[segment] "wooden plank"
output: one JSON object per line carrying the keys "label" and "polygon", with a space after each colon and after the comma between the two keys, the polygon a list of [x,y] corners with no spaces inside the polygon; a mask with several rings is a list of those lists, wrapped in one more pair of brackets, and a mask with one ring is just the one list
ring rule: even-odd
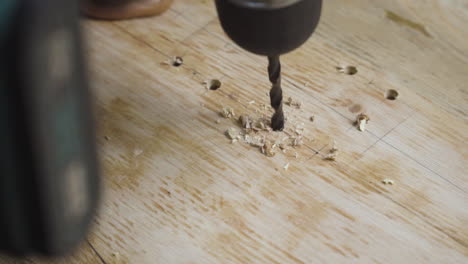
{"label": "wooden plank", "polygon": [[[224,106],[234,109],[237,117],[243,113],[255,118],[270,118],[266,59],[243,51],[225,36],[217,20],[212,1],[177,0],[170,11],[158,17],[116,22],[83,22],[88,31],[90,61],[99,130],[98,137],[106,189],[102,207],[89,240],[93,248],[85,247],[74,262],[87,261],[94,248],[106,263],[464,263],[468,261],[468,234],[465,227],[468,222],[467,145],[467,36],[468,8],[460,1],[398,1],[394,2],[362,0],[345,2],[335,0],[325,1],[321,25],[308,43],[283,58],[284,95],[303,102],[300,109],[286,105],[287,127],[284,132],[268,134],[272,139],[295,135],[298,127],[304,127],[305,144],[268,158],[256,148],[241,142],[231,144],[224,132],[230,128],[241,129],[237,120],[222,118],[219,113]],[[360,132],[352,125],[358,113],[367,113],[371,119],[366,131]],[[218,91],[207,90],[203,82],[218,78],[223,84]],[[182,56],[185,62],[179,68],[162,63],[174,56]],[[357,66],[357,75],[340,74],[336,66]],[[399,90],[399,97],[394,101],[387,100],[383,94],[390,89]],[[336,161],[325,160],[332,146],[339,149]],[[384,185],[383,179],[392,179],[395,185]]]}
{"label": "wooden plank", "polygon": [[[190,180],[193,176],[197,180],[201,174],[211,175],[216,173],[211,171],[216,168],[211,167],[208,171],[197,166],[193,172],[183,170],[182,176],[174,178],[169,176],[166,180],[166,186],[158,190],[158,197],[150,191],[146,194],[137,194],[142,197],[138,199],[125,198],[126,204],[125,209],[113,208],[118,211],[137,213],[143,209],[139,209],[140,200],[153,196],[152,201],[156,200],[156,204],[150,205],[140,205],[151,210],[150,217],[138,217],[142,223],[153,225],[158,222],[163,224],[154,226],[156,230],[162,230],[152,236],[144,235],[152,228],[133,227],[132,222],[127,223],[120,218],[124,218],[125,214],[115,212],[107,213],[111,216],[119,216],[117,221],[113,217],[112,224],[103,224],[101,228],[110,228],[103,233],[108,235],[118,233],[117,240],[98,234],[97,245],[108,244],[99,250],[109,254],[109,248],[115,247],[116,242],[118,250],[124,250],[129,246],[125,239],[119,238],[123,233],[133,238],[132,244],[135,243],[136,238],[147,237],[148,241],[154,240],[159,235],[157,239],[161,244],[174,243],[185,249],[198,259],[208,263],[222,260],[230,260],[234,262],[251,261],[268,261],[268,257],[272,250],[286,248],[285,244],[298,244],[304,243],[307,247],[314,245],[325,252],[326,260],[340,260],[340,257],[347,258],[359,251],[358,241],[351,241],[340,247],[340,241],[335,239],[327,243],[323,241],[318,242],[310,237],[317,230],[309,230],[307,225],[299,231],[294,232],[294,228],[301,227],[301,221],[309,221],[313,218],[307,216],[306,212],[316,214],[318,209],[327,215],[338,210],[348,217],[342,217],[349,220],[353,218],[353,213],[357,213],[355,218],[362,214],[365,209],[348,211],[343,211],[352,206],[343,206],[343,199],[327,193],[325,197],[331,199],[325,201],[318,198],[313,198],[305,193],[301,193],[302,199],[309,202],[295,207],[292,202],[287,202],[294,200],[290,192],[300,191],[289,185],[281,178],[272,178],[278,181],[282,179],[280,184],[274,182],[263,183],[264,179],[249,178],[241,182],[234,178],[226,182],[221,180],[223,173],[217,175],[221,179],[210,177],[206,180],[201,182]],[[168,71],[172,74],[170,87],[189,87],[194,89],[185,92],[194,96],[188,105],[194,107],[204,106],[208,111],[200,110],[213,121],[209,126],[205,121],[204,125],[216,131],[208,133],[204,129],[204,136],[197,134],[196,139],[203,143],[195,149],[211,149],[203,146],[207,144],[202,137],[215,139],[216,145],[226,144],[225,139],[219,137],[226,128],[233,125],[229,122],[221,124],[221,128],[212,124],[217,118],[216,114],[222,106],[230,106],[239,111],[249,111],[248,100],[264,101],[268,99],[255,89],[242,89],[248,86],[265,86],[264,67],[264,62],[258,63],[259,59],[254,56],[242,56],[242,51],[232,46],[225,44],[225,40],[221,38],[213,39],[209,32],[202,30],[189,38],[186,42],[176,46],[173,52],[162,51],[160,55],[177,54],[184,54],[185,64],[182,68],[176,70],[166,66],[163,70],[147,60],[134,51],[125,55],[126,49],[138,50],[131,45],[139,45],[138,40],[128,47],[116,48],[119,54],[125,54],[122,59],[131,58],[138,58],[139,62],[147,67],[138,67],[139,70],[149,71],[154,68],[159,72]],[[446,250],[440,252],[440,256],[448,255],[450,259],[440,259],[439,261],[449,260],[456,261],[463,259],[463,255],[466,254],[465,245],[458,242],[466,240],[465,234],[454,234],[452,224],[456,226],[462,223],[453,218],[436,221],[437,225],[429,225],[424,218],[414,220],[414,214],[424,214],[423,208],[418,208],[404,201],[417,200],[418,196],[411,199],[405,198],[418,191],[425,180],[435,181],[431,178],[427,179],[419,177],[416,182],[420,186],[404,185],[409,190],[395,197],[381,195],[372,199],[361,199],[358,204],[364,208],[378,212],[371,220],[378,223],[374,228],[380,231],[370,237],[366,237],[364,230],[370,230],[367,221],[356,226],[362,226],[362,232],[357,232],[359,239],[364,240],[380,241],[369,254],[375,257],[367,261],[386,261],[394,262],[406,260],[428,261],[426,250]],[[378,136],[390,132],[398,124],[405,121],[412,114],[412,109],[406,105],[385,104],[388,108],[387,113],[393,113],[393,117],[401,118],[392,123],[380,122],[387,115],[383,113],[381,118],[373,122],[380,126],[387,124],[388,128],[373,133],[360,133],[351,128],[352,116],[345,112],[328,107],[321,99],[326,97],[319,97],[319,99],[305,104],[303,112],[294,113],[299,119],[306,120],[308,113],[320,113],[316,123],[308,128],[312,130],[318,139],[319,145],[315,145],[315,142],[309,144],[313,154],[316,149],[321,149],[325,146],[330,144],[331,138],[338,140],[337,144],[343,147],[343,162],[349,163],[354,160],[360,158],[365,159],[369,153],[373,153],[375,148],[381,149],[384,143],[378,143],[374,145],[379,139],[372,134]],[[158,252],[150,251],[147,245],[152,243],[137,244],[141,251],[129,255],[128,258],[137,261],[147,261],[153,257],[158,257],[169,262],[176,262],[186,260],[187,255],[175,257],[171,253],[171,246],[160,246]],[[250,165],[247,161],[255,158],[246,159],[244,155],[260,155],[252,151],[245,154],[245,148],[243,147],[231,156],[223,148],[216,152],[227,160],[242,160],[241,172],[229,166],[228,170],[239,178],[248,171],[250,175],[262,175],[255,171],[256,167],[264,168],[269,166],[260,164]],[[186,147],[167,143],[171,146],[166,149],[176,150],[171,156],[175,156],[169,164],[163,165],[164,162],[158,162],[158,171],[177,172],[180,165],[179,159],[184,161],[190,168],[195,164],[176,151],[178,150],[183,152]],[[409,245],[407,240],[411,241],[410,251],[399,248],[398,252],[407,252],[407,254],[387,254],[383,255],[381,251],[389,241],[401,239],[391,236],[392,232],[407,234],[402,241],[391,243]],[[437,196],[426,201],[430,211],[439,212],[444,212],[444,207],[434,206],[441,202],[458,201],[458,203],[466,201],[466,197],[460,196],[460,193],[454,192],[456,195],[450,199],[443,197],[450,196],[442,192],[441,197]],[[355,169],[348,169],[354,172],[351,177],[359,177],[358,171],[362,170],[369,173],[368,177],[374,180],[375,186],[370,185],[371,191],[374,187],[378,191],[382,188],[378,186],[381,177],[388,176],[380,171],[373,172],[367,163]],[[212,76],[222,79],[223,85],[221,91],[214,93],[205,91],[199,86],[201,80],[213,78]],[[372,100],[376,106],[372,107],[379,110],[380,103],[386,103],[382,98],[382,91],[374,92],[375,86],[370,85],[361,93],[367,96],[364,101]],[[303,255],[280,252],[276,257],[288,261],[319,261],[320,258],[311,259],[306,250]],[[122,122],[127,118],[137,114],[143,109],[153,108],[153,113],[169,113],[167,109],[158,107],[148,104],[139,111],[135,110],[127,112],[127,110],[133,108],[135,104],[128,105],[123,108],[127,108],[122,116]],[[286,223],[294,223],[292,227],[271,229],[270,225],[262,225],[271,218],[280,219],[271,226],[281,226],[285,224],[283,219],[287,219]],[[145,43],[156,46],[159,41],[148,35],[136,35],[137,40],[141,39]],[[351,193],[361,192],[370,186],[364,181],[360,180],[356,186],[352,185]],[[295,97],[307,98],[307,89],[301,89],[290,91]],[[123,98],[127,100],[140,102],[141,98],[129,95],[122,86]],[[429,171],[413,162],[408,168],[416,167],[419,174],[424,176]],[[398,161],[407,163],[405,156],[395,150],[392,157]],[[328,178],[322,174],[320,178],[327,184],[336,172],[336,168],[332,166],[331,172]],[[200,249],[197,244],[210,237],[215,237],[214,241]],[[135,36],[132,30],[139,28],[129,23],[125,24],[126,33]],[[267,209],[251,209],[266,205],[273,205],[280,208],[271,212]],[[246,194],[242,187],[244,183],[245,187],[254,186],[258,188],[257,193],[250,191]],[[178,196],[174,206],[172,197],[175,193],[179,195],[188,194],[193,196],[188,199]],[[320,231],[327,236],[335,231],[321,226]],[[460,216],[466,213],[451,206],[452,214]],[[282,169],[277,164],[284,164],[287,159],[276,157],[277,170]],[[215,214],[216,218],[211,220],[213,212],[220,210],[225,211],[226,216]],[[205,199],[213,198],[213,208],[206,207]],[[318,166],[311,161],[316,159],[323,163],[318,156],[307,160],[313,168]],[[446,246],[441,246],[440,236],[449,238]],[[224,191],[220,196],[219,189],[224,186],[223,190],[234,189],[234,195]],[[292,232],[287,243],[283,242],[283,234]],[[387,209],[390,202],[392,210],[382,212],[381,205],[385,204]],[[243,219],[238,215],[248,215],[255,214],[255,218]],[[152,52],[151,57],[157,61],[164,59]],[[292,165],[290,171],[297,167],[305,166],[299,162]],[[210,193],[206,194],[205,189],[212,190],[218,192],[218,196]],[[295,208],[291,214],[284,215],[287,210],[284,208]],[[380,226],[386,226],[390,235],[381,230]],[[245,237],[245,230],[252,231],[253,235]],[[325,185],[321,185],[319,190],[331,190]],[[134,192],[142,189],[141,183],[138,188],[130,187]],[[311,175],[319,175],[328,170],[322,169],[323,171],[316,172]],[[232,60],[232,64],[224,64],[218,62]],[[381,170],[391,172],[391,170],[382,165]],[[429,189],[431,194],[440,192],[442,190],[435,190]],[[317,180],[306,178],[306,182],[317,182]],[[196,97],[202,97],[201,102],[193,101]],[[209,234],[201,233],[202,228],[207,229]],[[299,233],[307,233],[301,241]],[[286,194],[282,188],[284,184],[288,187]],[[119,101],[113,101],[109,104],[120,105]],[[332,190],[332,194],[340,194],[339,190]],[[254,202],[260,198],[269,202]],[[363,84],[366,80],[360,80],[356,86]],[[262,238],[255,239],[256,231]],[[425,196],[419,195],[420,200],[425,201]],[[261,212],[265,221],[259,221]],[[164,78],[158,78],[158,82],[165,82]],[[218,230],[213,230],[213,226],[221,226]],[[269,235],[272,231],[279,235],[275,236]],[[349,78],[339,85],[350,82]],[[348,177],[338,176],[342,181]],[[183,192],[177,192],[177,188],[182,188]],[[111,76],[103,76],[107,81]],[[348,105],[339,105],[338,107],[344,108]],[[239,210],[249,213],[239,214]],[[159,218],[153,214],[163,214]],[[252,248],[264,253],[256,253]],[[298,247],[296,251],[301,252],[302,248]],[[186,142],[179,137],[177,141]],[[387,145],[383,152],[389,151]],[[340,225],[334,223],[333,229]],[[345,193],[349,192],[348,188],[344,188]],[[145,115],[140,113],[142,121]],[[130,229],[130,235],[124,230]],[[187,243],[187,241],[196,241],[196,243]],[[304,64],[305,69],[311,64]],[[169,96],[162,101],[169,101]],[[176,106],[179,102],[171,101]],[[113,195],[120,196],[120,191]],[[419,244],[427,245],[424,249]],[[373,127],[369,126],[370,131],[373,132]],[[309,175],[302,172],[298,175]],[[159,220],[157,221],[148,220],[152,218]],[[186,109],[185,116],[190,113]],[[323,156],[327,148],[323,148]],[[229,197],[235,201],[230,203]],[[274,171],[267,174],[275,175]],[[131,75],[124,77],[132,79]],[[441,183],[444,188],[450,188]],[[246,201],[239,203],[238,199]],[[251,67],[246,71],[245,66]],[[178,117],[181,121],[186,118]],[[109,27],[105,30],[113,31]],[[244,65],[243,69],[237,65]],[[133,153],[130,149],[126,153]],[[222,227],[222,223],[229,225]],[[336,237],[350,237],[344,235]],[[197,73],[194,77],[193,70]],[[108,89],[102,89],[103,93]],[[157,117],[163,118],[163,114]],[[166,120],[169,124],[172,120]],[[330,129],[331,125],[336,129]],[[185,154],[192,158],[191,154]],[[185,206],[186,203],[193,206]],[[410,223],[409,227],[404,223]],[[358,94],[357,88],[354,93]],[[328,162],[324,164],[331,166]],[[225,162],[220,163],[226,166]],[[200,61],[205,62],[200,65]],[[333,68],[332,63],[329,68]],[[116,110],[121,107],[111,109]],[[164,181],[159,184],[164,185]],[[272,184],[277,187],[272,188]],[[427,189],[427,185],[422,185]],[[281,206],[283,201],[285,206]],[[229,246],[224,246],[230,242]],[[392,203],[393,199],[397,202]],[[130,147],[134,149],[135,145]],[[108,173],[112,175],[117,173]]]}
{"label": "wooden plank", "polygon": [[[395,262],[406,260],[415,262],[460,261],[464,258],[466,246],[457,242],[465,240],[464,234],[454,234],[452,225],[443,225],[445,221],[456,226],[464,223],[446,217],[434,226],[414,216],[425,212],[405,203],[411,191],[403,192],[395,197],[388,196],[379,181],[385,175],[368,167],[341,167],[347,164],[334,165],[318,156],[314,157],[314,143],[309,144],[311,158],[292,163],[288,172],[282,172],[282,165],[290,159],[286,155],[264,160],[259,152],[235,144],[228,149],[221,147],[228,144],[223,135],[224,130],[235,124],[227,121],[215,126],[218,110],[224,105],[234,107],[238,111],[249,111],[248,99],[265,100],[265,96],[255,90],[240,89],[230,77],[223,78],[223,88],[217,92],[206,91],[192,75],[190,60],[180,69],[157,64],[165,56],[149,48],[138,48],[141,44],[130,35],[123,34],[118,44],[102,39],[102,48],[112,46],[115,53],[111,56],[119,61],[108,63],[125,64],[137,59],[141,65],[132,72],[108,73],[100,77],[107,81],[115,76],[126,79],[155,72],[174,75],[170,80],[171,94],[180,88],[194,97],[173,97],[159,92],[152,104],[143,96],[152,89],[138,86],[138,93],[121,84],[120,80],[105,84],[113,87],[113,96],[107,95],[108,89],[100,88],[101,98],[114,98],[104,106],[102,118],[105,128],[107,120],[121,124],[118,129],[112,125],[104,133],[112,139],[104,145],[107,168],[106,175],[116,177],[111,179],[113,203],[106,206],[111,211],[104,211],[99,221],[99,231],[94,241],[104,256],[110,256],[111,248],[132,261],[147,262],[156,257],[166,262],[182,262],[194,257],[206,263],[214,263],[224,260],[235,262],[263,263],[273,257],[284,262],[313,263],[321,260],[340,261],[358,256],[368,261]],[[325,133],[337,138],[344,147],[344,161],[368,157],[379,139],[370,134],[356,132],[346,118],[320,103],[304,104],[304,112],[298,111],[297,116],[304,118],[317,111],[324,120],[318,119],[312,130],[323,143]],[[134,155],[138,142],[148,142],[152,136],[143,136],[146,131],[161,131],[157,145],[161,154],[152,153],[150,142],[142,151],[152,157],[148,168],[127,170],[117,163],[133,166],[145,165],[129,162],[126,157]],[[183,124],[174,120],[185,120],[187,115],[195,119],[203,115],[203,135],[191,130],[192,141],[177,134]],[[456,193],[451,200],[437,197],[427,203],[434,212],[448,212],[447,208],[437,206],[439,201],[463,203],[467,198]],[[312,246],[324,253],[325,259],[311,255],[307,250]],[[416,168],[424,176],[428,171],[414,162],[401,167]],[[191,253],[174,256],[173,244]],[[395,150],[391,157],[405,164],[405,156]],[[111,30],[107,23],[101,32],[97,26],[95,38]],[[393,176],[390,165],[382,161],[382,170]],[[387,243],[397,246],[393,255],[385,250]],[[187,106],[183,113],[169,110],[169,104],[176,108]],[[250,61],[250,74],[262,74]],[[454,215],[462,216],[466,213],[451,205]],[[165,172],[163,180],[153,175],[154,171]],[[429,259],[428,252],[445,257]],[[120,152],[127,153],[114,160],[110,157]],[[121,145],[126,149],[106,149],[106,145],[115,147]],[[295,92],[299,98],[306,95],[300,89]],[[420,186],[413,187],[408,184],[407,189],[416,192]],[[128,135],[110,133],[124,129]],[[125,180],[129,173],[139,180]],[[169,132],[162,124],[177,128]],[[233,67],[229,74],[242,74]],[[439,238],[454,236],[445,243]],[[162,78],[151,80],[158,83],[167,81]],[[159,241],[157,250],[150,241]],[[368,241],[373,241],[373,248],[369,251]],[[353,239],[349,239],[349,232],[356,232]],[[138,252],[128,252],[129,247],[136,248]],[[344,202],[347,195],[356,199]],[[362,192],[374,193],[362,198]],[[361,170],[368,175],[361,179]],[[110,66],[104,60],[96,62]],[[135,224],[133,218],[137,218],[140,225]],[[422,184],[424,177],[415,182]],[[336,126],[333,132],[327,127]],[[353,225],[354,231],[346,228]],[[196,162],[192,159],[200,154]],[[199,142],[193,149],[193,142]],[[152,87],[163,87],[159,84]]]}

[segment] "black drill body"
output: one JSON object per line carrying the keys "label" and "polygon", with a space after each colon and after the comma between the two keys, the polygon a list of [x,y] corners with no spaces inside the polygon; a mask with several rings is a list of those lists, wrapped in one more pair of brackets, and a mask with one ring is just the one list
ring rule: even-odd
{"label": "black drill body", "polygon": [[311,35],[314,31],[318,23],[321,12],[322,0],[216,0],[216,6],[220,21],[223,28],[227,35],[237,44],[246,50],[259,55],[268,56],[269,61],[268,72],[272,87],[270,93],[271,104],[275,111],[271,122],[273,130],[282,130],[284,127],[284,116],[282,108],[281,69],[279,56],[295,49],[302,45]]}

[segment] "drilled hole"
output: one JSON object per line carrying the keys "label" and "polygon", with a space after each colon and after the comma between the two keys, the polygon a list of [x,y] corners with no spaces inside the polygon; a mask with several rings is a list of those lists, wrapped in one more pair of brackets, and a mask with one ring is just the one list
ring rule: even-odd
{"label": "drilled hole", "polygon": [[335,68],[337,69],[337,71],[341,73],[344,73],[349,75],[353,75],[357,73],[358,71],[356,67],[354,66],[349,66],[343,67],[339,66]]}
{"label": "drilled hole", "polygon": [[183,58],[178,56],[177,56],[173,58],[172,62],[172,66],[177,67],[181,66],[183,63]]}
{"label": "drilled hole", "polygon": [[397,91],[393,89],[389,89],[391,90],[387,90],[385,94],[385,98],[389,100],[396,100],[399,94],[398,91]]}
{"label": "drilled hole", "polygon": [[221,86],[221,82],[219,80],[215,79],[211,80],[210,80],[209,84],[207,85],[209,85],[209,89],[212,90],[218,90]]}

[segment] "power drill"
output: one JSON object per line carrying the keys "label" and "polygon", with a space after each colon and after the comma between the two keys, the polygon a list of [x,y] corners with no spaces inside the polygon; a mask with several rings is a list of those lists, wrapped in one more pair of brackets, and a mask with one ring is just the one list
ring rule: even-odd
{"label": "power drill", "polygon": [[268,68],[269,78],[272,85],[270,92],[270,102],[275,111],[271,121],[271,127],[275,130],[282,130],[284,127],[284,115],[282,109],[281,68],[279,56],[299,47],[309,38],[314,31],[319,21],[321,12],[322,0],[216,0],[216,7],[221,24],[225,32],[233,41],[246,50],[259,55],[267,56],[269,63]]}

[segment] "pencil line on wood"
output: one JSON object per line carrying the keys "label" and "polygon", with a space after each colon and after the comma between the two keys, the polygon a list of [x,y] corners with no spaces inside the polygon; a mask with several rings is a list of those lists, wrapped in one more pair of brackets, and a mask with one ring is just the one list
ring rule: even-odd
{"label": "pencil line on wood", "polygon": [[87,243],[90,247],[100,260],[102,264],[107,264],[106,262],[101,255],[95,248],[91,243],[88,238],[87,240],[86,238],[86,241]]}

